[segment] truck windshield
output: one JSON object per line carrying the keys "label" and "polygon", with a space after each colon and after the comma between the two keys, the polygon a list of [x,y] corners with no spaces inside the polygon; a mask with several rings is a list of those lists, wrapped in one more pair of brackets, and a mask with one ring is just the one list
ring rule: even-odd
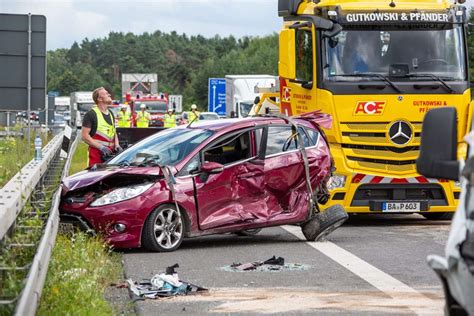
{"label": "truck windshield", "polygon": [[151,112],[159,112],[166,113],[167,109],[167,103],[165,102],[155,101],[157,102],[152,102],[148,101],[144,102],[137,101],[138,104],[144,104],[147,106],[147,110]]}
{"label": "truck windshield", "polygon": [[82,112],[87,112],[95,105],[92,103],[78,103],[77,106],[79,111]]}
{"label": "truck windshield", "polygon": [[356,74],[368,73],[403,77],[407,80],[419,80],[424,77],[418,75],[428,74],[435,75],[445,80],[466,80],[466,66],[462,26],[454,25],[449,28],[435,29],[372,29],[368,30],[354,29],[346,29],[333,38],[328,38],[324,40],[325,53],[324,78],[331,81],[353,81],[364,80]]}

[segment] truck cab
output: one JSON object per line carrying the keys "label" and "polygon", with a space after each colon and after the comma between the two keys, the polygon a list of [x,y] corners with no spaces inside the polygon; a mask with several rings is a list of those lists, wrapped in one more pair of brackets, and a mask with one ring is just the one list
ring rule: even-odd
{"label": "truck cab", "polygon": [[[333,0],[279,0],[279,15],[285,20],[280,36],[279,74],[280,78],[281,112],[291,116],[316,110],[331,114],[334,121],[332,128],[326,131],[337,168],[328,184],[330,198],[326,206],[341,203],[349,213],[409,213],[418,212],[430,219],[447,219],[455,210],[460,194],[460,188],[457,182],[420,176],[416,171],[416,159],[419,153],[422,121],[425,114],[435,108],[454,106],[458,113],[458,128],[462,136],[471,122],[471,94],[469,85],[466,36],[467,32],[466,8],[447,0],[408,1],[404,0],[382,1]],[[467,146],[459,137],[458,157],[466,157]]]}
{"label": "truck cab", "polygon": [[226,85],[226,113],[228,117],[234,117],[243,118],[249,116],[255,103],[255,98],[261,95],[260,94],[259,90],[264,88],[269,89],[275,88],[278,80],[277,76],[267,75],[225,75]]}
{"label": "truck cab", "polygon": [[71,120],[73,124],[77,127],[82,127],[82,119],[87,112],[94,107],[95,103],[92,97],[93,91],[79,91],[77,92],[72,92],[70,96],[71,112]]}

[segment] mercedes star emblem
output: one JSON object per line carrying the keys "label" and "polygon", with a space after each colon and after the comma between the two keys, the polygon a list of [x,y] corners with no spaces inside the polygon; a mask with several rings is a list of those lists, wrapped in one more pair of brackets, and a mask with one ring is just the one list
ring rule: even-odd
{"label": "mercedes star emblem", "polygon": [[394,121],[390,126],[388,130],[388,136],[391,142],[396,145],[400,146],[408,144],[411,140],[413,136],[413,131],[411,125],[404,121]]}

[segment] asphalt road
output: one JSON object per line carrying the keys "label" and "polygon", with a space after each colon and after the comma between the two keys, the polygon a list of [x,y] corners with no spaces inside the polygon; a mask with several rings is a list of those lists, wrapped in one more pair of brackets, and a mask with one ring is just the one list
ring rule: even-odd
{"label": "asphalt road", "polygon": [[[136,307],[139,315],[188,314],[192,315],[209,313],[240,314],[271,313],[284,315],[305,313],[327,315],[339,314],[352,315],[408,314],[443,315],[443,295],[441,285],[437,277],[426,264],[426,255],[431,254],[443,254],[449,231],[449,221],[429,221],[418,215],[359,216],[329,235],[326,242],[308,243],[303,240],[299,227],[289,226],[264,229],[258,235],[251,237],[239,237],[231,234],[211,236],[185,240],[179,249],[172,253],[148,253],[143,250],[127,251],[123,256],[126,276],[135,280],[149,278],[177,262],[180,266],[178,272],[181,279],[210,289],[208,294],[154,300],[138,301]],[[236,262],[249,262],[266,260],[274,255],[284,257],[286,263],[297,263],[305,265],[306,270],[278,272],[228,272],[221,268]]]}

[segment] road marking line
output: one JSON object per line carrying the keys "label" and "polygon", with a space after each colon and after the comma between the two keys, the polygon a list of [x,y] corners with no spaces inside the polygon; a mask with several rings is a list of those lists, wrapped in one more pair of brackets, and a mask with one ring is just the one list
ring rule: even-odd
{"label": "road marking line", "polygon": [[[361,278],[376,288],[394,299],[399,299],[403,296],[410,295],[410,297],[429,302],[434,302],[433,300],[421,293],[358,257],[333,243],[328,241],[323,242],[306,242],[306,244],[319,251],[348,270]],[[306,240],[299,227],[295,226],[280,226],[284,229],[301,240]],[[417,314],[426,314],[428,310],[422,310],[413,306],[408,307]]]}

